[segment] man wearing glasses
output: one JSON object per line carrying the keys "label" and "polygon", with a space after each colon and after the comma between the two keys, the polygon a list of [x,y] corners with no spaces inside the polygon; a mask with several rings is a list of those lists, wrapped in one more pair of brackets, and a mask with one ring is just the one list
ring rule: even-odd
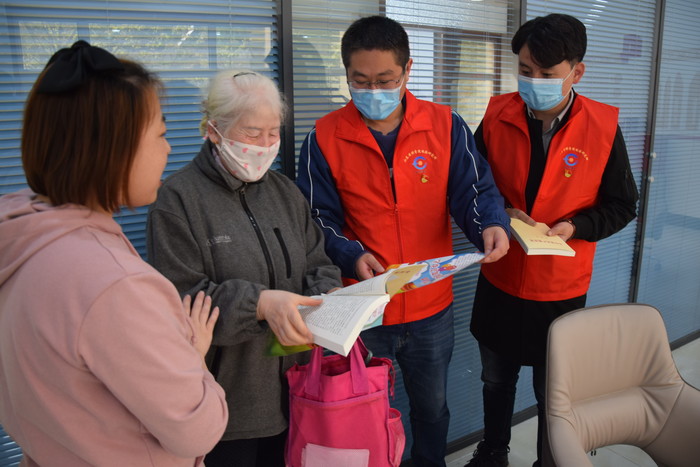
{"label": "man wearing glasses", "polygon": [[[368,279],[393,264],[405,263],[453,254],[450,215],[475,246],[485,253],[484,263],[494,262],[507,253],[509,219],[487,163],[476,150],[472,133],[459,115],[446,106],[418,99],[406,89],[412,65],[407,34],[400,24],[386,17],[374,16],[359,19],[349,27],[342,38],[341,52],[352,100],[342,108],[318,120],[302,146],[299,163],[298,185],[309,201],[313,217],[324,230],[327,254],[341,269],[346,281]],[[445,280],[395,297],[386,307],[382,326],[362,332],[362,340],[376,356],[395,358],[401,368],[410,404],[410,417],[413,439],[411,454],[414,466],[444,466],[449,416],[445,395],[447,372],[454,342],[451,280]]]}

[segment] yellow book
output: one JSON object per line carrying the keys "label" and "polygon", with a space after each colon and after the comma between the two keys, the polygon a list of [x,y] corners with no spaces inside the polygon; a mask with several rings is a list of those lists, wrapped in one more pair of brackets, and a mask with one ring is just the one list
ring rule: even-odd
{"label": "yellow book", "polygon": [[571,257],[575,256],[575,252],[560,236],[548,236],[546,232],[550,229],[546,224],[542,223],[532,226],[519,219],[511,218],[510,220],[511,230],[514,236],[523,248],[527,255],[554,255],[567,256]]}

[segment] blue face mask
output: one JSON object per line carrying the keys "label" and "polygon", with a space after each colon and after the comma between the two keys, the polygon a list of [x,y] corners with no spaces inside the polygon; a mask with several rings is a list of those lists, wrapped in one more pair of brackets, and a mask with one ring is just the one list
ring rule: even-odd
{"label": "blue face mask", "polygon": [[350,91],[354,104],[363,115],[370,120],[384,120],[397,108],[400,103],[401,85],[396,88],[387,90],[383,89],[355,89],[350,86]]}
{"label": "blue face mask", "polygon": [[567,97],[563,95],[563,83],[570,76],[573,70],[564,78],[532,78],[518,75],[518,91],[521,97],[528,107],[533,110],[542,111],[550,110],[562,102]]}

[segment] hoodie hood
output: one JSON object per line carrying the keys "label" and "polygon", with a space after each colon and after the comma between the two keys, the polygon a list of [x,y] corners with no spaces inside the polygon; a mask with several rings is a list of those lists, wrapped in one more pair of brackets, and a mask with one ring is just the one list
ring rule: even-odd
{"label": "hoodie hood", "polygon": [[11,275],[39,250],[74,230],[90,226],[102,230],[121,235],[121,229],[111,216],[93,211],[83,206],[69,204],[56,207],[40,200],[29,188],[20,191],[0,197],[0,287],[4,284]]}

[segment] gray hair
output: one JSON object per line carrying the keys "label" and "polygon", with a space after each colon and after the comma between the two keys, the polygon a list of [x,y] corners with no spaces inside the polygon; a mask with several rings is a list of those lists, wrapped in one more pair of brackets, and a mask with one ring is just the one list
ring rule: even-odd
{"label": "gray hair", "polygon": [[219,72],[210,80],[208,94],[202,103],[203,116],[200,125],[200,131],[202,135],[206,135],[208,121],[216,122],[217,129],[224,134],[247,112],[261,106],[268,106],[279,113],[281,124],[283,121],[286,110],[286,104],[283,96],[272,79],[258,73],[250,71],[227,70]]}

